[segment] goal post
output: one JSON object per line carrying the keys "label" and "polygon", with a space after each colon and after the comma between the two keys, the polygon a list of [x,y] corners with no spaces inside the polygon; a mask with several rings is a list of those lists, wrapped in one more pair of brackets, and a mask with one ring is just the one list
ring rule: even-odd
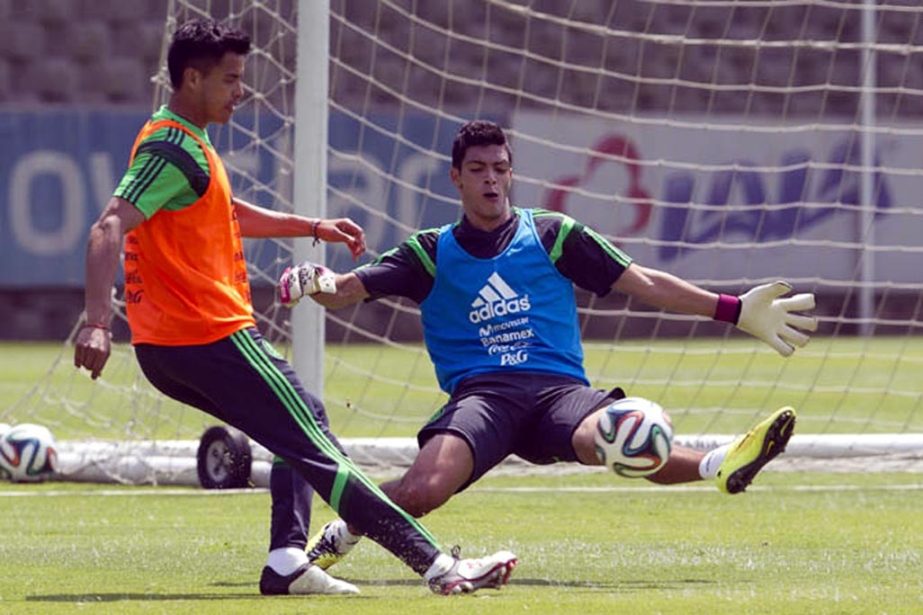
{"label": "goal post", "polygon": [[[328,74],[327,63],[329,43],[329,0],[298,0],[298,30],[295,68],[297,72],[295,93],[293,178],[294,184],[293,211],[311,217],[326,217],[328,120],[327,105]],[[309,391],[322,398],[324,390],[324,348],[325,332],[324,313],[321,307],[306,300],[305,305],[291,313],[292,359],[293,367]],[[324,249],[303,239],[295,241],[292,262],[298,263],[308,260],[321,264],[325,262]]]}
{"label": "goal post", "polygon": [[[561,211],[596,229],[642,264],[664,269],[714,291],[734,293],[783,277],[799,292],[815,292],[820,328],[808,346],[787,359],[723,323],[659,312],[612,293],[602,298],[578,290],[579,318],[591,383],[656,400],[671,414],[679,442],[703,448],[726,441],[781,405],[798,409],[798,428],[786,457],[890,460],[887,469],[919,469],[923,453],[923,242],[920,153],[923,149],[923,8],[913,3],[834,0],[753,1],[597,0],[262,0],[170,0],[164,47],[175,24],[206,13],[244,28],[255,41],[245,74],[247,97],[230,122],[212,133],[239,196],[261,205],[312,216],[350,217],[366,229],[370,261],[415,232],[456,220],[461,212],[448,173],[452,137],[466,119],[491,118],[502,124],[512,138],[515,205]],[[344,247],[300,239],[246,241],[259,328],[295,365],[307,388],[323,396],[333,430],[352,453],[367,459],[404,459],[417,429],[445,402],[422,342],[417,305],[389,298],[327,313],[308,302],[288,311],[276,302],[272,286],[284,266],[302,260],[325,261],[338,272],[355,266]],[[171,482],[188,470],[130,474],[123,468],[141,441],[178,451],[211,424],[210,417],[162,398],[138,372],[130,347],[120,344],[100,382],[92,383],[69,367],[69,346],[25,400],[0,415],[2,422],[42,422],[66,442],[113,443],[105,472],[115,480]],[[156,103],[167,90],[162,69]]]}

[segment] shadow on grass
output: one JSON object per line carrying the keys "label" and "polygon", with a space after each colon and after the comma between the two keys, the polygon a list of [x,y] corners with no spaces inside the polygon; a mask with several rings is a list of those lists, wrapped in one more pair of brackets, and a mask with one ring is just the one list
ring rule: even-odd
{"label": "shadow on grass", "polygon": [[246,593],[219,594],[203,593],[86,593],[33,595],[24,597],[27,602],[53,602],[76,603],[105,603],[127,601],[155,601],[178,600],[238,600],[250,598],[262,598],[256,591]]}
{"label": "shadow on grass", "polygon": [[[252,599],[266,600],[267,599],[255,591],[216,594],[210,593],[104,593],[58,594],[26,596],[25,601],[32,602],[93,603],[106,603],[126,601],[208,600],[212,601]],[[649,590],[673,590],[695,585],[714,585],[716,581],[703,579],[684,579],[664,581],[630,580],[614,580],[610,582],[586,581],[561,581],[539,578],[513,578],[510,583],[511,587],[521,586],[538,587],[560,587],[611,592],[631,592]],[[362,579],[343,578],[359,587],[425,586],[421,581],[412,579]],[[218,582],[209,585],[213,587],[253,587],[252,583]],[[361,599],[365,596],[350,596],[350,599]]]}
{"label": "shadow on grass", "polygon": [[[97,593],[37,595],[24,597],[26,602],[34,602],[96,604],[124,602],[189,601],[220,601],[229,600],[238,601],[251,599],[261,601],[265,601],[269,599],[299,599],[305,596],[263,596],[255,592],[222,594],[214,593]],[[312,599],[321,599],[326,598],[342,600],[345,596],[335,595],[312,595]],[[346,597],[351,600],[362,600],[370,597],[359,595],[353,595]]]}
{"label": "shadow on grass", "polygon": [[[334,575],[339,579],[346,581],[359,586],[376,586],[426,586],[422,579],[378,579],[370,580],[353,578],[348,576],[344,576]],[[208,584],[214,587],[247,587],[255,585],[251,582],[219,582]]]}
{"label": "shadow on grass", "polygon": [[[582,581],[567,580],[567,581],[542,578],[530,578],[516,577],[515,572],[513,577],[509,582],[510,587],[522,586],[537,587],[559,587],[589,589],[608,591],[631,591],[681,589],[693,586],[715,585],[716,581],[708,579],[679,579],[658,581],[642,580]],[[336,577],[358,586],[360,590],[364,587],[392,587],[401,586],[416,587],[420,586],[425,587],[425,581],[414,579],[366,579],[347,576]],[[227,587],[243,586],[247,584],[218,582],[211,585]]]}
{"label": "shadow on grass", "polygon": [[[609,591],[630,591],[680,589],[687,588],[692,585],[714,585],[716,581],[708,579],[676,579],[659,581],[614,579],[610,581],[566,581],[543,578],[527,578],[519,577],[514,574],[509,584],[511,586],[550,587],[561,587],[604,590]],[[342,580],[352,583],[360,588],[365,587],[425,586],[425,581],[414,579],[368,579],[346,576],[337,576]],[[253,583],[225,582],[217,582],[209,585],[216,587],[247,587]]]}

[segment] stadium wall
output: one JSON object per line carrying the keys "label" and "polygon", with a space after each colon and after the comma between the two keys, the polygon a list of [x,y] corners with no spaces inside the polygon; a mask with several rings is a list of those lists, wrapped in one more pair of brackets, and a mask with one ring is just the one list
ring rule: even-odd
{"label": "stadium wall", "polygon": [[[612,237],[641,263],[673,271],[689,279],[720,286],[723,281],[778,275],[794,279],[815,275],[829,281],[850,281],[859,257],[855,244],[822,245],[816,239],[843,234],[857,219],[859,173],[823,171],[859,155],[853,133],[833,132],[824,140],[781,132],[779,137],[729,135],[723,140],[720,131],[617,127],[533,113],[495,119],[525,134],[543,136],[555,149],[537,143],[513,143],[517,170],[522,177],[547,178],[547,182],[519,182],[514,189],[514,203],[565,211]],[[124,167],[126,153],[148,110],[85,109],[0,112],[0,129],[5,145],[0,154],[0,315],[11,326],[0,332],[7,339],[62,339],[81,311],[86,231],[108,199]],[[433,160],[412,146],[436,143],[436,151],[448,152],[455,127],[423,113],[393,132],[368,133],[351,117],[333,113],[330,122],[331,150],[352,155],[329,160],[329,216],[349,216],[366,227],[372,257],[404,239],[401,229],[434,227],[457,219],[456,192],[448,180],[448,159]],[[883,245],[911,245],[923,232],[919,216],[900,216],[889,211],[894,203],[915,203],[913,182],[903,176],[882,174],[878,178],[875,239]],[[393,304],[381,303],[341,317],[375,332],[377,323],[392,323],[395,339],[420,339],[418,318]],[[922,143],[904,138],[880,142],[878,155],[884,168],[911,168]],[[893,253],[875,260],[885,280],[912,283],[920,279],[912,254]],[[272,160],[234,160],[230,166],[246,171],[233,179],[235,192],[249,190],[247,177],[264,178],[274,172]],[[914,297],[895,292],[881,308],[897,318],[912,313]],[[663,173],[655,161],[665,150],[684,157],[691,171]],[[614,325],[588,314],[583,330],[588,338],[608,338]],[[344,250],[330,247],[327,261],[341,271],[354,265]],[[273,278],[285,263],[267,262],[258,249],[249,258]],[[779,242],[778,254],[750,257],[748,248],[761,242]],[[622,335],[646,335],[654,322],[634,317]],[[332,341],[359,341],[332,319],[326,336]],[[264,281],[253,284],[258,307],[272,302],[272,288]],[[598,301],[582,294],[581,304],[609,309],[620,307],[616,296]],[[693,201],[734,210],[730,218],[684,204]],[[734,233],[722,228],[722,245],[714,245],[713,224],[737,221]],[[659,335],[684,335],[687,329],[679,321]],[[606,157],[613,142],[634,157]],[[386,225],[358,203],[380,210],[394,223]],[[684,248],[676,248],[672,234],[685,228]],[[220,131],[213,135],[219,151],[229,148]],[[562,155],[557,148],[563,142],[581,154]],[[398,125],[398,117],[383,115],[377,123]],[[252,122],[271,134],[271,120]],[[836,306],[840,317],[843,298],[819,303]],[[601,201],[597,194],[613,194],[612,202]],[[770,214],[761,213],[767,204],[778,205]],[[125,337],[124,327],[115,328],[117,338]],[[616,206],[616,194],[630,205]],[[564,184],[580,190],[564,194]],[[593,198],[581,197],[581,190],[595,194]],[[802,244],[790,239],[813,239]]]}

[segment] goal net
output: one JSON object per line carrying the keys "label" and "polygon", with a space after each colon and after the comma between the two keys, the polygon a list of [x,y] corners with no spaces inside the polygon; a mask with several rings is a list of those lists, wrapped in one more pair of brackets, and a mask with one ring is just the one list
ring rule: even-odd
{"label": "goal net", "polygon": [[[702,447],[725,441],[780,405],[796,406],[800,420],[788,456],[878,459],[887,469],[919,469],[923,451],[923,291],[923,208],[918,197],[923,131],[923,8],[912,2],[801,1],[544,0],[336,0],[324,1],[171,1],[166,30],[199,13],[229,20],[251,34],[257,47],[246,64],[247,99],[229,125],[214,132],[239,196],[265,206],[291,211],[297,174],[309,172],[295,154],[296,87],[316,87],[318,70],[328,69],[327,124],[297,123],[326,137],[326,216],[349,216],[365,227],[372,259],[419,230],[457,220],[461,211],[448,175],[451,140],[462,121],[491,118],[509,130],[514,154],[514,205],[562,211],[602,233],[644,265],[664,269],[712,290],[738,294],[757,284],[785,278],[799,292],[815,292],[820,328],[809,345],[788,359],[724,324],[655,311],[614,293],[602,298],[578,291],[588,374],[594,385],[655,399],[669,411],[680,441]],[[246,245],[261,330],[284,352],[309,346],[324,357],[323,394],[334,432],[349,442],[372,443],[371,461],[393,441],[411,447],[407,440],[445,402],[422,344],[417,305],[390,298],[325,314],[326,346],[315,328],[292,326],[292,314],[273,300],[272,285],[282,267],[304,253],[306,243],[260,240]],[[64,439],[173,442],[198,437],[210,418],[154,394],[137,370],[129,347],[121,346],[99,383],[71,373],[69,347],[32,394],[4,418],[48,423]],[[296,64],[297,36],[308,31],[308,22],[329,23],[329,56]],[[322,256],[340,272],[354,266],[345,249],[331,244]],[[158,102],[164,96],[165,73],[159,74]]]}

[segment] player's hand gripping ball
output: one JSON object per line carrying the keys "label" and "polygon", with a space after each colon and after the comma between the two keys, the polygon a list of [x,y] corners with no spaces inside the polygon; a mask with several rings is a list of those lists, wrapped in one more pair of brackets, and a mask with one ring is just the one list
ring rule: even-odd
{"label": "player's hand gripping ball", "polygon": [[596,453],[602,463],[619,475],[631,478],[648,476],[660,470],[668,460],[672,448],[673,428],[669,416],[657,403],[638,397],[629,397],[617,401],[608,406],[600,416],[595,434]]}
{"label": "player's hand gripping ball", "polygon": [[57,458],[56,445],[52,434],[45,426],[25,423],[10,427],[0,438],[0,470],[15,482],[40,482],[54,473],[57,469]]}

